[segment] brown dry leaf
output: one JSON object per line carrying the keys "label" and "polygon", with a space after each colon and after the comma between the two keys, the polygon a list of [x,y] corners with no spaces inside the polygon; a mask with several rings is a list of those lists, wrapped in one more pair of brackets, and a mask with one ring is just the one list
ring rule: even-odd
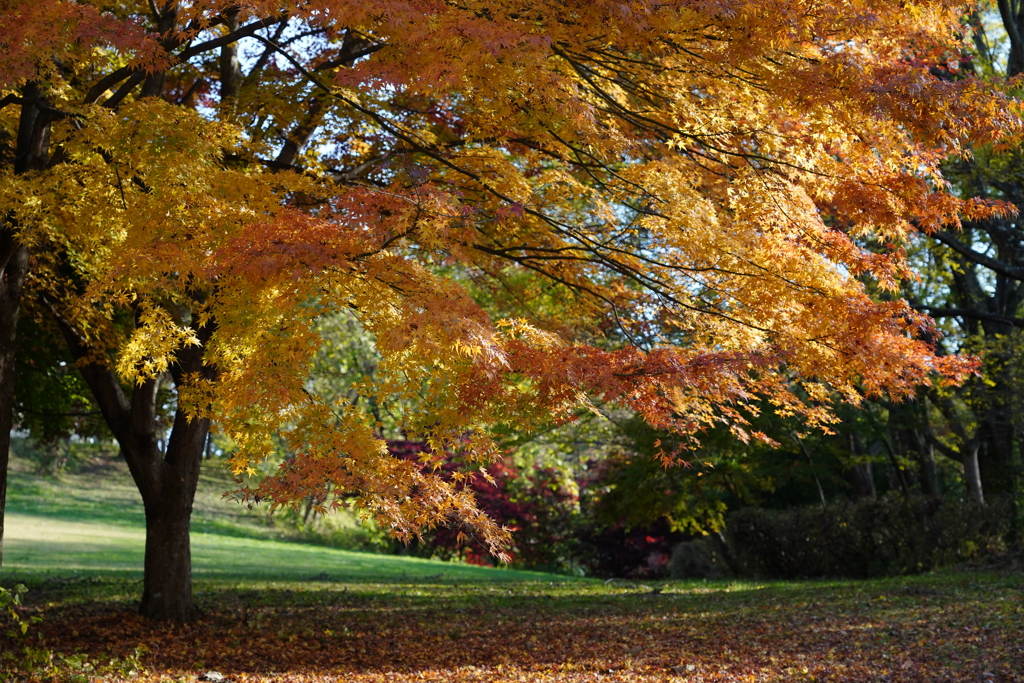
{"label": "brown dry leaf", "polygon": [[[348,584],[325,590],[237,589],[203,592],[201,618],[186,625],[153,624],[133,615],[129,603],[60,604],[60,595],[38,595],[45,647],[61,653],[82,652],[98,662],[128,655],[140,644],[149,649],[143,660],[149,671],[135,679],[139,683],[197,681],[204,672],[217,671],[234,683],[364,683],[404,681],[645,682],[681,680],[705,683],[736,681],[880,681],[907,683],[988,679],[1000,683],[1024,683],[1024,607],[1020,590],[993,582],[976,581],[925,595],[891,594],[881,600],[871,584],[744,586],[683,589],[668,583],[658,601],[636,601],[630,588],[579,583],[502,586],[470,585],[425,586]],[[43,681],[24,672],[13,680]],[[119,680],[112,673],[97,680]]]}

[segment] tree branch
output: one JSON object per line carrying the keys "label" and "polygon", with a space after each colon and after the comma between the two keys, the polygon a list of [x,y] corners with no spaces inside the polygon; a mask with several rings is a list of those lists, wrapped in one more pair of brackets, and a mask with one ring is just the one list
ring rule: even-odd
{"label": "tree branch", "polygon": [[932,317],[959,317],[970,318],[1008,324],[1018,327],[1024,327],[1024,318],[1013,318],[981,311],[974,309],[952,308],[944,308],[919,305],[912,308],[926,312]]}
{"label": "tree branch", "polygon": [[131,407],[113,371],[90,359],[90,351],[87,341],[73,324],[57,308],[54,302],[46,296],[40,296],[38,300],[52,315],[83,377],[91,389],[102,414],[120,444],[124,447],[130,443],[131,437],[130,421],[131,415]]}
{"label": "tree branch", "polygon": [[949,247],[969,260],[975,263],[1014,280],[1024,280],[1024,268],[1007,264],[999,260],[976,251],[947,231],[938,231],[931,234],[930,236]]}
{"label": "tree branch", "polygon": [[[186,49],[176,55],[169,55],[170,62],[169,68],[200,54],[229,44],[242,38],[251,36],[258,30],[286,20],[289,16],[283,14],[276,17],[258,20],[225,35],[196,45]],[[146,71],[137,67],[125,66],[104,77],[91,88],[84,99],[84,104],[90,104],[96,102],[102,94],[118,83],[125,79],[141,74],[135,82],[135,85],[146,77]],[[174,38],[176,44],[171,44],[176,47],[184,43],[184,37]]]}

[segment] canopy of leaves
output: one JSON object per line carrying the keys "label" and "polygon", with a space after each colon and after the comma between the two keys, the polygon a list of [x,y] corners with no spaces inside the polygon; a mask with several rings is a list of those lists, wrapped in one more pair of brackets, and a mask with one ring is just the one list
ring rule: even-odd
{"label": "canopy of leaves", "polygon": [[[497,544],[503,532],[475,509],[471,494],[421,465],[388,454],[372,406],[401,406],[401,430],[439,454],[455,448],[472,463],[493,457],[490,428],[529,430],[599,400],[635,410],[656,427],[687,435],[719,422],[747,439],[743,407],[763,403],[821,426],[833,419],[823,403],[833,394],[855,403],[868,394],[906,395],[936,371],[956,378],[971,364],[935,354],[921,338],[931,324],[902,301],[873,302],[859,277],[891,290],[909,273],[901,246],[911,233],[1007,211],[1003,205],[946,194],[938,160],[974,144],[1003,144],[1021,131],[1015,104],[975,80],[941,81],[924,65],[959,53],[958,3],[877,1],[828,4],[750,0],[535,2],[211,2],[154,4],[7,0],[0,7],[2,104],[34,103],[52,122],[46,166],[17,176],[6,163],[0,181],[0,210],[33,252],[28,304],[55,313],[128,384],[168,373],[181,349],[204,342],[205,375],[180,378],[177,400],[191,416],[213,416],[237,446],[232,467],[241,474],[285,442],[292,456],[250,496],[285,504],[327,489],[352,493],[401,538],[455,513]],[[340,308],[349,310],[380,356],[373,378],[357,387],[360,399],[325,400],[310,388],[307,368],[320,343],[317,321]],[[0,109],[3,158],[13,158],[19,106]]]}

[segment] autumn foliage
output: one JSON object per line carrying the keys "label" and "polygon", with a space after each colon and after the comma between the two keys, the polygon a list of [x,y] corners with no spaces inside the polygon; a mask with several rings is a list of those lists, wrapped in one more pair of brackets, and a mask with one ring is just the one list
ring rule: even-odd
{"label": "autumn foliage", "polygon": [[[438,476],[439,454],[457,447],[471,468],[494,459],[493,426],[526,430],[608,402],[636,411],[657,427],[689,435],[718,422],[749,439],[745,416],[763,402],[812,426],[830,423],[829,402],[880,394],[903,397],[936,375],[957,379],[971,363],[932,353],[930,322],[900,299],[868,297],[865,281],[890,293],[910,272],[902,250],[909,236],[1009,208],[949,194],[937,164],[974,144],[1003,145],[1021,132],[1015,103],[973,79],[940,80],[928,65],[955,63],[961,54],[960,3],[705,0],[549,2],[442,1],[119,3],[8,0],[0,5],[3,162],[0,191],[7,243],[32,254],[22,301],[29,314],[50,319],[75,348],[82,367],[104,368],[138,395],[172,383],[180,428],[210,418],[236,445],[231,466],[242,475],[284,443],[292,455],[277,474],[241,496],[282,505],[326,489],[357,493],[361,506],[402,539],[444,520],[457,517],[499,553],[507,535],[478,509],[461,473]],[[347,308],[371,335],[382,359],[376,376],[359,387],[367,401],[329,402],[306,390],[321,315]],[[430,445],[417,462],[390,454],[369,404],[400,409],[403,434]],[[23,125],[32,167],[16,166]]]}
{"label": "autumn foliage", "polygon": [[[507,560],[514,566],[532,569],[565,570],[576,558],[572,556],[575,544],[573,536],[579,523],[577,518],[578,498],[576,482],[551,467],[535,467],[528,470],[517,466],[512,457],[506,455],[471,473],[467,478],[458,476],[468,468],[462,457],[448,453],[435,473],[457,488],[471,492],[478,508],[496,523],[512,533],[513,545],[506,550]],[[472,528],[466,528],[457,517],[422,535],[411,549],[429,557],[444,559],[461,558],[472,564],[489,565],[494,563],[484,540],[476,537]],[[388,441],[388,450],[394,456],[418,462],[426,449],[422,443],[403,441]]]}

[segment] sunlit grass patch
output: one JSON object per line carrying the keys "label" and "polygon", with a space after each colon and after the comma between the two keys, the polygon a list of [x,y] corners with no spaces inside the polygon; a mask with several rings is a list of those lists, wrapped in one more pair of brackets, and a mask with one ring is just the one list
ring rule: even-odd
{"label": "sunlit grass patch", "polygon": [[[398,582],[437,579],[483,581],[534,580],[542,574],[426,560],[417,558],[356,552],[303,544],[195,532],[192,536],[193,575],[197,579],[247,579],[255,581]],[[3,577],[9,582],[15,579],[29,581],[86,574],[96,576],[141,578],[145,533],[142,526],[125,526],[93,521],[78,521],[14,513],[7,516]],[[551,576],[551,581],[564,578]]]}

